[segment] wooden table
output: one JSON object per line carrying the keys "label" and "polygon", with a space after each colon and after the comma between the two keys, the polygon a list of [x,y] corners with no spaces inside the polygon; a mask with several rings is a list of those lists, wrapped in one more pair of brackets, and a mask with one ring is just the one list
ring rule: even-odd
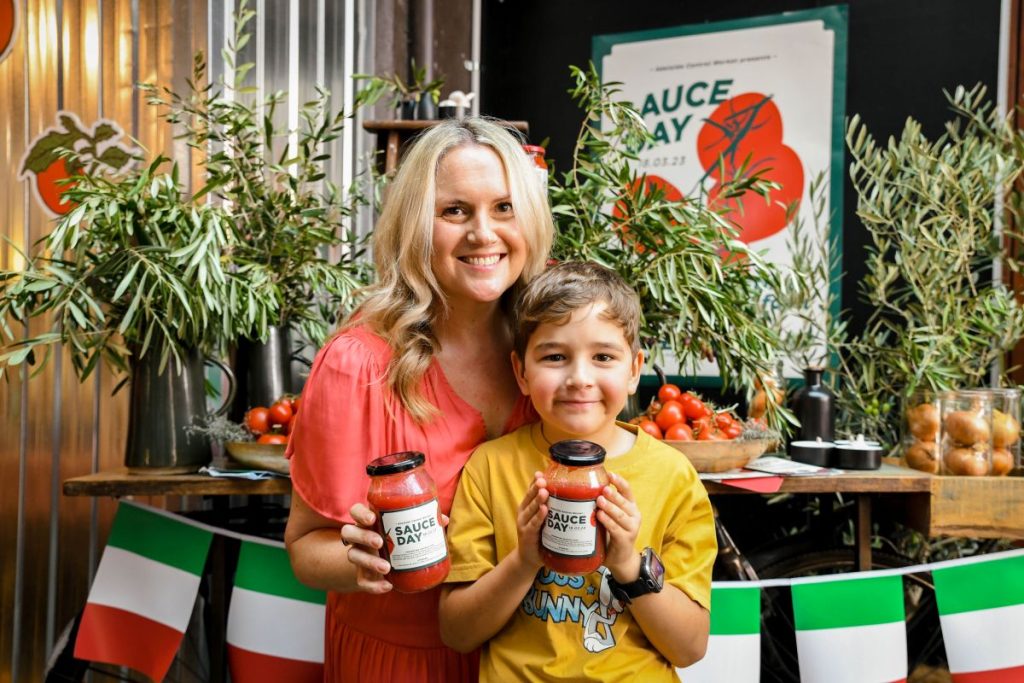
{"label": "wooden table", "polygon": [[[890,462],[873,471],[847,471],[835,476],[786,477],[778,493],[811,494],[845,493],[854,496],[856,507],[856,545],[858,568],[869,568],[871,520],[873,501],[900,508],[907,523],[928,536],[953,536],[1024,539],[1024,477],[941,477],[899,467]],[[76,496],[181,495],[269,495],[291,493],[291,480],[282,478],[260,481],[214,478],[202,475],[149,476],[129,474],[123,469],[73,478],[64,482],[64,495]],[[711,495],[761,495],[718,482],[706,481],[705,486]]]}
{"label": "wooden table", "polygon": [[[874,471],[848,471],[834,476],[786,477],[778,493],[814,494],[847,493],[853,495],[856,506],[855,529],[855,545],[858,568],[871,568],[871,519],[873,499],[881,496],[891,500],[898,497],[900,505],[906,509],[909,522],[927,534],[927,520],[933,482],[937,477],[887,464]],[[108,496],[145,495],[203,495],[285,494],[291,491],[290,480],[282,478],[260,481],[217,478],[200,475],[150,476],[133,474],[121,469],[69,479],[64,484],[64,495]],[[759,495],[749,491],[713,481],[704,481],[707,491],[713,495]]]}
{"label": "wooden table", "polygon": [[[378,152],[382,152],[384,160],[382,170],[385,175],[389,175],[397,168],[403,145],[416,134],[439,123],[435,120],[370,120],[363,123],[364,129],[377,135],[377,146]],[[513,127],[520,132],[526,134],[529,128],[528,123],[524,121],[505,121],[504,123]]]}
{"label": "wooden table", "polygon": [[[933,480],[937,478],[925,473],[884,463],[878,470],[849,470],[837,475],[820,476],[786,477],[777,493],[814,494],[847,493],[854,498],[856,509],[854,524],[855,559],[858,570],[864,571],[871,568],[871,520],[873,500],[882,497],[889,503],[897,502],[907,511],[906,521],[920,530],[921,518],[919,510],[929,508]],[[710,495],[763,495],[750,491],[714,481],[703,481]]]}

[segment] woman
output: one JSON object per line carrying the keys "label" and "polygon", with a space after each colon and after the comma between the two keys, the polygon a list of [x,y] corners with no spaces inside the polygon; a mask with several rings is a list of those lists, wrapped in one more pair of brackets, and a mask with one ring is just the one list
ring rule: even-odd
{"label": "woman", "polygon": [[364,504],[368,481],[364,467],[370,460],[396,451],[417,450],[427,454],[426,468],[437,484],[442,513],[448,513],[462,467],[476,446],[534,419],[529,403],[519,392],[509,362],[512,343],[506,310],[517,289],[544,268],[554,230],[545,195],[517,139],[503,127],[482,119],[444,122],[424,133],[411,149],[390,187],[372,242],[378,283],[339,334],[320,351],[303,392],[302,415],[289,444],[294,492],[285,539],[297,577],[308,585],[328,590],[325,663],[325,680],[440,681],[476,680],[476,657],[460,655],[444,646],[438,633],[437,589],[410,595],[396,594],[384,577],[389,565],[376,554],[383,541],[373,529],[374,516]]}

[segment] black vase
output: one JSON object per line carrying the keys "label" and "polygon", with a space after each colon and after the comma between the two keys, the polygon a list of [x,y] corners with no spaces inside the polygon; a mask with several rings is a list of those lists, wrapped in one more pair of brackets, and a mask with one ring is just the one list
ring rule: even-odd
{"label": "black vase", "polygon": [[801,425],[798,434],[799,440],[813,441],[819,438],[823,441],[830,442],[834,440],[835,432],[835,396],[822,382],[823,369],[817,368],[806,368],[804,371],[805,385],[794,394],[794,412]]}

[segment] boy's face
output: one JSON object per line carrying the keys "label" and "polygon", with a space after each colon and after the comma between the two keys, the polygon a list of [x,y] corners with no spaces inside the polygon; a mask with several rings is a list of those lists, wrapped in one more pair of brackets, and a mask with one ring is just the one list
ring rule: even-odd
{"label": "boy's face", "polygon": [[545,435],[551,442],[569,438],[590,440],[602,444],[610,444],[616,429],[614,421],[624,406],[628,396],[636,391],[642,365],[642,353],[633,354],[620,326],[602,317],[605,305],[599,303],[573,312],[566,324],[541,323],[531,336],[522,359],[513,352],[512,359],[518,383],[523,393],[529,395],[544,424]]}

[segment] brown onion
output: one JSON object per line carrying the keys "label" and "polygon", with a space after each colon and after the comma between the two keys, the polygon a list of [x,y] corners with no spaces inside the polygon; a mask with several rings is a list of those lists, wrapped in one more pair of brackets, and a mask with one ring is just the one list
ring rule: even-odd
{"label": "brown onion", "polygon": [[989,425],[977,412],[963,410],[950,412],[945,416],[944,425],[944,430],[955,443],[968,446],[988,440],[990,433]]}
{"label": "brown onion", "polygon": [[988,474],[989,464],[984,456],[973,449],[960,447],[951,449],[945,454],[944,459],[945,466],[949,473],[954,475],[981,476]]}
{"label": "brown onion", "polygon": [[994,448],[992,452],[992,470],[991,475],[998,476],[1006,475],[1013,467],[1013,456],[1011,452],[1004,448]]}
{"label": "brown onion", "polygon": [[917,441],[907,448],[904,454],[904,459],[909,467],[922,471],[934,474],[938,473],[939,467],[939,462],[937,458],[937,448],[934,442],[925,442]]}
{"label": "brown onion", "polygon": [[993,446],[997,448],[1004,448],[1018,441],[1020,434],[1020,423],[1014,418],[1009,415],[998,410],[993,410],[992,423],[992,436]]}
{"label": "brown onion", "polygon": [[909,430],[913,436],[922,441],[934,441],[939,431],[939,415],[937,407],[933,404],[923,403],[908,409],[906,414]]}

